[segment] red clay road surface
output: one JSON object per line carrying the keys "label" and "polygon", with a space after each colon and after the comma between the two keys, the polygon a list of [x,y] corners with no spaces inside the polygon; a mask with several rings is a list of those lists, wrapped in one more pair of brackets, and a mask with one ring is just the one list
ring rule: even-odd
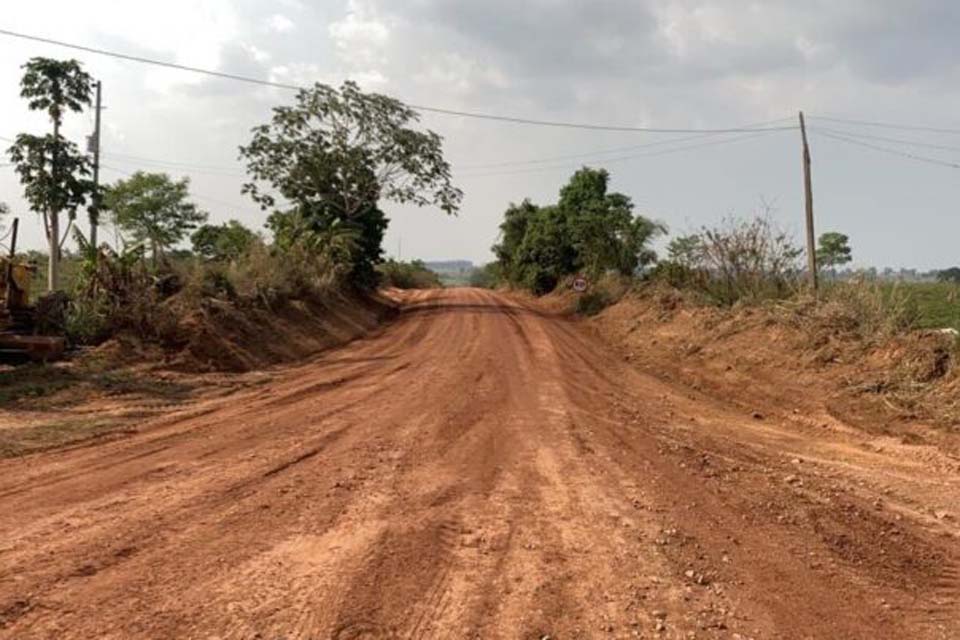
{"label": "red clay road surface", "polygon": [[15,639],[169,639],[551,638],[960,639],[959,460],[930,447],[864,446],[854,427],[822,430],[801,420],[745,415],[730,402],[636,370],[577,322],[550,315],[497,293],[463,289],[411,293],[398,320],[374,335],[303,364],[277,370],[266,384],[156,419],[121,440],[0,462],[0,637]]}

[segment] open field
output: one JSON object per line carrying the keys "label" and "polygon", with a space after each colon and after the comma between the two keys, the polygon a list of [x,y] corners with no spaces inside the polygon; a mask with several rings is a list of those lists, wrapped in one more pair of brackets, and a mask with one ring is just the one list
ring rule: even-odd
{"label": "open field", "polygon": [[937,329],[942,328],[953,328],[960,331],[960,284],[952,283],[902,283],[898,285],[888,285],[891,291],[898,289],[902,291],[905,296],[915,304],[919,315],[919,325],[923,328]]}
{"label": "open field", "polygon": [[306,362],[271,370],[263,384],[181,406],[143,421],[125,437],[104,443],[0,461],[0,638],[341,638],[777,638],[948,639],[960,637],[960,535],[955,502],[960,488],[960,450],[949,434],[900,438],[856,420],[812,394],[792,396],[766,385],[722,384],[726,373],[707,371],[693,384],[653,352],[633,362],[575,321],[490,291],[455,289],[404,293],[401,314],[391,326]]}

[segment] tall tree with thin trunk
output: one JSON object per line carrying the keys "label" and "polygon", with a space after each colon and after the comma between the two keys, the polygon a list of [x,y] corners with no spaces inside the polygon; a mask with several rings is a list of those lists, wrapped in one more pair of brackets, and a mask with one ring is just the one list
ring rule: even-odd
{"label": "tall tree with thin trunk", "polygon": [[[47,136],[19,135],[8,153],[25,188],[25,197],[35,210],[42,213],[49,251],[48,288],[52,291],[59,287],[59,266],[62,244],[76,215],[77,209],[85,204],[87,197],[92,194],[93,184],[87,177],[90,173],[89,161],[82,155],[74,144],[66,140],[60,133],[65,113],[69,111],[78,113],[91,104],[92,80],[76,60],[62,61],[37,57],[30,60],[23,66],[25,72],[21,82],[21,97],[27,99],[30,110],[47,112],[53,126],[53,133]],[[61,215],[67,212],[69,223],[61,234]]]}

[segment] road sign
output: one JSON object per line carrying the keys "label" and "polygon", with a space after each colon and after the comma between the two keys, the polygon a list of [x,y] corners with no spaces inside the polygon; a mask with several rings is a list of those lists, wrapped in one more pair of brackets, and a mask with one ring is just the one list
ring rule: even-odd
{"label": "road sign", "polygon": [[587,279],[583,276],[577,276],[573,281],[573,290],[578,293],[582,293],[586,291],[588,287],[588,283]]}

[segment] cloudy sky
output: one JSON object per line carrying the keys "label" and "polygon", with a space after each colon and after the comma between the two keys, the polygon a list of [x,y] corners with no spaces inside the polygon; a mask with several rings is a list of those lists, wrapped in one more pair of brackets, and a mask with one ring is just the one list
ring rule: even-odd
{"label": "cloudy sky", "polygon": [[[857,265],[934,268],[960,263],[960,170],[916,158],[960,163],[960,4],[951,0],[766,0],[483,0],[168,0],[162,2],[36,0],[4,6],[0,28],[163,60],[288,83],[339,83],[346,78],[414,104],[535,119],[656,128],[695,129],[727,128],[779,121],[792,125],[800,108],[812,116],[958,130],[954,132],[888,128],[810,118],[818,231],[837,230],[851,235]],[[731,214],[750,215],[764,202],[774,205],[774,218],[801,238],[803,212],[799,140],[797,131],[701,136],[547,128],[425,113],[422,124],[442,134],[459,185],[466,193],[462,214],[449,219],[437,210],[385,206],[392,219],[386,249],[405,258],[488,260],[502,212],[510,201],[551,202],[569,174],[582,163],[610,169],[614,188],[633,197],[638,209],[681,233]],[[139,168],[191,176],[196,199],[217,221],[235,218],[259,228],[265,216],[238,192],[244,176],[235,154],[253,126],[268,119],[271,107],[291,100],[291,92],[179,72],[0,36],[0,138],[47,129],[42,117],[28,114],[18,94],[19,66],[31,56],[76,57],[104,84],[104,177],[111,181]],[[41,245],[40,221],[25,210],[13,169],[0,166],[0,197],[25,217],[26,243]],[[69,116],[65,133],[80,142],[92,127],[92,115]]]}

